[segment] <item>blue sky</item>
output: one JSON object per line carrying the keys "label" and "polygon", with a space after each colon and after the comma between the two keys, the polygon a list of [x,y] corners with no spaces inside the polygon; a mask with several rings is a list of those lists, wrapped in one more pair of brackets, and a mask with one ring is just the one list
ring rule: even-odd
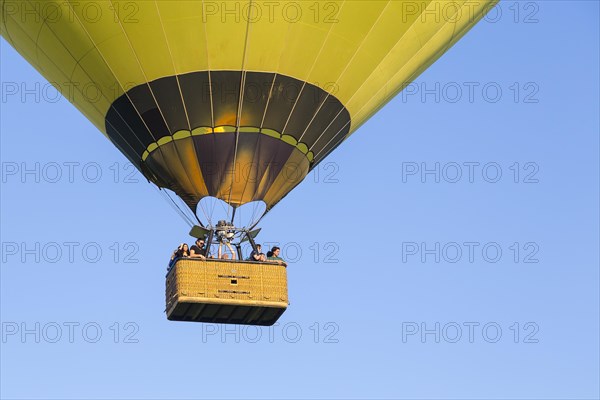
{"label": "blue sky", "polygon": [[[347,141],[263,220],[260,243],[279,243],[288,261],[290,306],[276,327],[260,329],[168,322],[164,314],[164,274],[169,253],[179,242],[188,241],[187,227],[156,190],[128,166],[127,160],[65,99],[55,99],[46,81],[2,39],[1,192],[1,398],[599,398],[599,5],[594,1],[500,2],[501,16],[480,23],[401,95],[395,98]],[[14,96],[6,92],[16,84],[20,91]],[[24,88],[34,88],[35,95],[22,95]]]}

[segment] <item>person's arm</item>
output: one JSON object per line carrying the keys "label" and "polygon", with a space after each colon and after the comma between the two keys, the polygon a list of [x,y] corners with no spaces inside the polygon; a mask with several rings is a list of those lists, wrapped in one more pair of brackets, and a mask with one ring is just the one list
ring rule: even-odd
{"label": "person's arm", "polygon": [[236,260],[236,255],[230,243],[229,242],[227,243],[226,244],[229,249],[231,253],[232,260]]}
{"label": "person's arm", "polygon": [[[193,246],[192,249],[190,251],[190,258],[195,258],[206,259],[206,257],[200,252],[198,253],[197,254],[195,250]],[[194,246],[197,248],[198,248],[198,246]],[[201,251],[201,249],[199,250]]]}

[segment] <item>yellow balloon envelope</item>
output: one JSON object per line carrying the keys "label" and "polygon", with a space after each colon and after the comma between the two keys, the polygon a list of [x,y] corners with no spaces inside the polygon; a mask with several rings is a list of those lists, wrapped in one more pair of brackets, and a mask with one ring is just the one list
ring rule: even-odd
{"label": "yellow balloon envelope", "polygon": [[268,210],[301,181],[328,154],[455,43],[497,2],[495,1],[296,1],[18,1],[2,1],[1,34],[16,50],[98,127],[149,180],[178,194],[194,212],[199,201],[206,196],[218,197],[235,207],[255,200],[265,201]]}

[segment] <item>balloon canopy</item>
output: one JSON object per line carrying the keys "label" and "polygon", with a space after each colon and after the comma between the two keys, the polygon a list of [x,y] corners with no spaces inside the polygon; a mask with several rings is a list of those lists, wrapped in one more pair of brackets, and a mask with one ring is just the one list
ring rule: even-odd
{"label": "balloon canopy", "polygon": [[444,53],[494,5],[497,1],[329,1],[325,2],[249,1],[59,1],[2,1],[1,33],[4,38],[50,82],[56,86],[148,179],[160,187],[171,189],[195,212],[199,201],[206,196],[218,197],[234,207],[257,200],[265,201],[267,211],[293,189],[312,169],[372,115]]}

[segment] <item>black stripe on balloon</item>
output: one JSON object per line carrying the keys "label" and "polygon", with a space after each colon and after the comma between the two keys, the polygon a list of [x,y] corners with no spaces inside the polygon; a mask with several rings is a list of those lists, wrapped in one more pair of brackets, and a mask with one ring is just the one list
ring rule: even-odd
{"label": "black stripe on balloon", "polygon": [[[109,137],[127,151],[127,157],[140,160],[147,146],[165,136],[173,135],[177,131],[194,129],[200,127],[229,125],[236,126],[239,95],[242,76],[241,71],[210,71],[202,71],[173,76],[164,77],[151,82],[134,87],[113,102],[106,116],[106,131]],[[262,72],[246,72],[243,101],[239,125],[271,129],[291,136],[307,145],[316,155],[332,140],[333,136],[342,137],[348,133],[350,126],[350,115],[341,102],[334,96],[319,87],[285,75]],[[142,169],[142,173],[152,180],[151,175]],[[218,151],[229,152],[225,148]]]}

